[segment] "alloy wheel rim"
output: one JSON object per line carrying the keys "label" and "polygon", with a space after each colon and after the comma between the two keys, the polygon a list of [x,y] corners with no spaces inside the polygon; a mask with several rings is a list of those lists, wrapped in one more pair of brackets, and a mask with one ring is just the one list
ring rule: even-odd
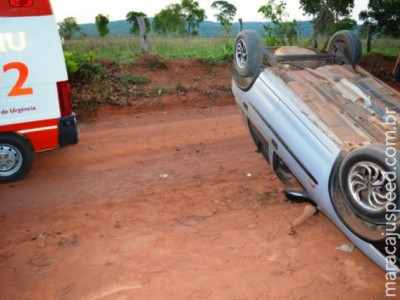
{"label": "alloy wheel rim", "polygon": [[352,167],[349,173],[348,184],[352,202],[358,207],[365,211],[372,213],[380,213],[385,210],[385,206],[388,202],[385,186],[388,182],[383,168],[376,164],[371,162],[359,162]]}
{"label": "alloy wheel rim", "polygon": [[239,68],[243,69],[246,66],[247,62],[247,49],[245,41],[241,39],[242,40],[239,40],[236,46],[236,62],[239,67]]}

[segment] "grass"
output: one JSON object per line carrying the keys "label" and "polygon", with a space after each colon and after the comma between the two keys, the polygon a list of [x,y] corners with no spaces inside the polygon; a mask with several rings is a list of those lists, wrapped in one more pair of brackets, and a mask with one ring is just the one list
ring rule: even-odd
{"label": "grass", "polygon": [[150,79],[145,76],[137,75],[129,74],[131,75],[126,75],[121,78],[121,83],[128,84],[146,84],[150,82]]}
{"label": "grass", "polygon": [[[208,61],[218,62],[226,60],[228,56],[231,60],[234,38],[228,38],[218,37],[214,38],[196,37],[176,37],[172,38],[164,37],[149,37],[150,54],[159,54],[166,58],[202,58]],[[91,51],[97,59],[112,59],[120,63],[129,63],[141,56],[141,50],[140,39],[136,37],[114,37],[99,38],[101,37],[85,37],[66,41],[64,48],[65,51],[73,52],[83,55]]]}
{"label": "grass", "polygon": [[[400,51],[400,39],[381,38],[377,38],[377,39],[372,40],[372,47],[371,52],[374,53],[378,53],[387,56],[396,57],[399,55]],[[366,49],[366,43],[367,42],[363,41],[363,49]]]}
{"label": "grass", "polygon": [[140,45],[140,41],[136,39],[132,38],[132,39],[124,37],[107,37],[103,38],[97,37],[85,37],[83,38],[73,39],[66,42],[64,46],[65,51],[77,53],[79,55],[84,55],[87,53],[92,52],[97,59],[112,59],[118,62],[127,62],[132,60],[135,58],[140,56],[141,52]]}
{"label": "grass", "polygon": [[[234,37],[215,37],[211,38],[203,37],[175,37],[171,38],[158,36],[149,38],[150,54],[158,54],[166,58],[177,58],[181,59],[194,58],[201,58],[211,63],[227,63],[231,61],[233,54]],[[96,37],[84,37],[67,41],[64,46],[64,50],[73,52],[83,55],[92,51],[96,59],[111,59],[119,63],[129,63],[134,61],[141,56],[141,50],[140,39],[137,37],[125,37],[112,36],[104,38]],[[400,39],[379,38],[372,40],[372,52],[394,57],[398,56],[400,49]],[[298,45],[311,47],[308,39],[299,40]],[[363,39],[363,51],[365,55],[366,43]],[[319,45],[323,45],[322,39]]]}

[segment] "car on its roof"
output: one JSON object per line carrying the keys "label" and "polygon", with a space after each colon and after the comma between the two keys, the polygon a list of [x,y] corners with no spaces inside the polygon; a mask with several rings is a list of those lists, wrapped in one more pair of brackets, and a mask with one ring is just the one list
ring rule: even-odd
{"label": "car on its roof", "polygon": [[313,49],[295,46],[265,47],[256,31],[244,30],[239,32],[235,40],[232,88],[239,112],[257,148],[286,186],[287,197],[296,197],[309,202],[322,212],[347,236],[352,243],[383,269],[391,269],[398,275],[400,264],[400,154],[399,122],[400,118],[400,93],[369,73],[359,65],[362,51],[359,37],[352,31],[345,30],[336,32],[329,41],[329,49],[326,54]]}

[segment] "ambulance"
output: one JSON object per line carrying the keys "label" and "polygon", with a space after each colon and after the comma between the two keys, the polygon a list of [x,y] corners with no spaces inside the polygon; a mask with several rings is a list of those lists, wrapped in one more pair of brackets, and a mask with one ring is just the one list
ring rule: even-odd
{"label": "ambulance", "polygon": [[78,142],[78,133],[76,117],[72,110],[70,95],[70,90],[61,41],[55,20],[49,0],[0,0],[0,183],[16,181],[24,177],[31,169],[35,152],[44,151],[55,149]]}

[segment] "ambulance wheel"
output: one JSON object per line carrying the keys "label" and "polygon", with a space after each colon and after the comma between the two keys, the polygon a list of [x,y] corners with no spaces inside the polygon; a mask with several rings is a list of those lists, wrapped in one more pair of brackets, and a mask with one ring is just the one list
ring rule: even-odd
{"label": "ambulance wheel", "polygon": [[30,170],[32,166],[33,160],[33,154],[32,149],[28,141],[17,135],[11,134],[2,134],[0,137],[0,183],[5,183],[15,181],[20,179],[24,177]]}

